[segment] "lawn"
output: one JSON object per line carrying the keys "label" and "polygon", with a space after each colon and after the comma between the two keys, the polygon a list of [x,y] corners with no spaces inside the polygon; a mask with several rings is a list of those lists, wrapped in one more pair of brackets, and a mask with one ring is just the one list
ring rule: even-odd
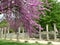
{"label": "lawn", "polygon": [[30,44],[32,43],[24,43],[16,42],[4,40],[0,40],[0,45],[43,45],[45,44],[34,43]]}

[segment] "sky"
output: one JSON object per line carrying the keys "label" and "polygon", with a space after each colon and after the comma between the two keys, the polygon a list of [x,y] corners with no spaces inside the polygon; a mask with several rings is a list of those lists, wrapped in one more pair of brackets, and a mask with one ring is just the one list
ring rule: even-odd
{"label": "sky", "polygon": [[3,16],[3,14],[0,14],[0,20]]}
{"label": "sky", "polygon": [[60,2],[60,0],[57,1]]}

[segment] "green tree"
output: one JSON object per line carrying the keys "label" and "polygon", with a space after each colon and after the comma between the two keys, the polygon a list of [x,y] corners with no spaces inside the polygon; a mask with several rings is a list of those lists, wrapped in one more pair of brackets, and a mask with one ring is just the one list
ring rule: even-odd
{"label": "green tree", "polygon": [[[51,11],[50,12],[46,11],[46,16],[41,16],[41,18],[39,22],[40,24],[41,22],[42,27],[45,28],[46,26],[44,25],[49,25],[49,28],[50,30],[54,28],[53,27],[54,25],[56,29],[56,25],[57,23],[57,28],[60,28],[59,24],[60,25],[59,21],[60,23],[60,9],[59,11],[60,7],[60,3],[56,2],[58,0],[49,0],[47,1],[51,4],[49,5],[53,8],[50,8]],[[48,8],[46,5],[44,6]]]}
{"label": "green tree", "polygon": [[0,27],[7,27],[8,25],[7,21],[6,20],[2,20],[4,21],[0,22]]}

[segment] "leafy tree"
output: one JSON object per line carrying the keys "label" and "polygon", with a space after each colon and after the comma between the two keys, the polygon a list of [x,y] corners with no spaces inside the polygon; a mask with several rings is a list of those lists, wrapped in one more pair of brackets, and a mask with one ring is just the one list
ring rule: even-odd
{"label": "leafy tree", "polygon": [[[39,15],[40,13],[44,15],[44,9],[45,10],[43,2],[40,0],[41,1],[37,0],[17,0],[19,1],[15,0],[0,0],[0,8],[1,6],[0,10],[3,14],[4,13],[5,16],[7,21],[9,22],[11,28],[15,30],[17,32],[18,31],[18,27],[22,24],[25,30],[27,30],[27,32],[31,33],[32,32],[36,32],[36,29],[33,27],[37,27],[41,30],[42,29],[40,25],[36,23],[35,19],[39,20],[37,19],[39,19]],[[41,12],[37,11],[40,10]],[[42,11],[42,10],[43,10],[43,11]]]}
{"label": "leafy tree", "polygon": [[[42,27],[46,28],[45,27],[45,25],[48,24],[49,26],[49,28],[51,31],[55,23],[56,26],[56,24],[59,25],[60,25],[59,23],[60,21],[60,9],[59,11],[60,7],[60,3],[56,2],[58,0],[48,0],[48,1],[47,5],[49,2],[51,7],[50,9],[51,11],[50,12],[46,11],[46,16],[41,16],[41,18],[39,22],[40,24],[41,22]],[[45,7],[49,8],[46,4],[45,6]],[[57,26],[57,27],[58,27],[59,26]]]}
{"label": "leafy tree", "polygon": [[0,27],[7,27],[8,25],[7,21],[6,20],[2,20],[4,21],[0,22]]}

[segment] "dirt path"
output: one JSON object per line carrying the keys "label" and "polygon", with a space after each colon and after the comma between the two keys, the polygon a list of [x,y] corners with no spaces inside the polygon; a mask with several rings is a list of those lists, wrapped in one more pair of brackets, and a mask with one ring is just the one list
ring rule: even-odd
{"label": "dirt path", "polygon": [[[52,42],[53,45],[60,45],[60,42],[58,42],[48,41],[40,40],[42,41],[36,40],[27,40],[19,39],[20,42],[23,42],[28,41],[30,43],[34,43],[39,42],[37,43],[47,44],[48,42]],[[12,39],[14,41],[16,41],[16,39]],[[10,40],[10,39],[6,39],[9,40]]]}

